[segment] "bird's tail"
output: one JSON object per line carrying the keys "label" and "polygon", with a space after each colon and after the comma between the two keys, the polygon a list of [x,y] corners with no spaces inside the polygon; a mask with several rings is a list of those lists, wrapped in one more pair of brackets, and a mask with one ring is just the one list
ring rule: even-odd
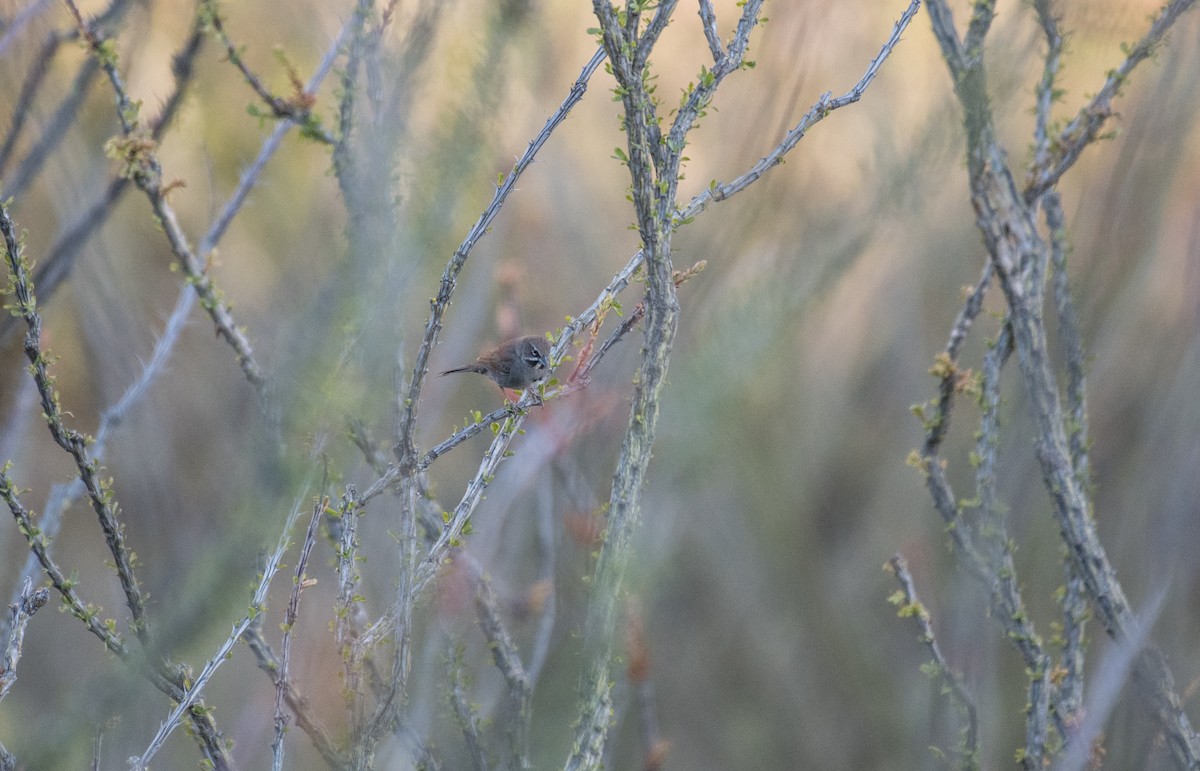
{"label": "bird's tail", "polygon": [[477,364],[473,364],[466,366],[447,370],[440,373],[443,376],[449,374],[464,372],[471,372],[475,373],[486,374],[486,370]]}

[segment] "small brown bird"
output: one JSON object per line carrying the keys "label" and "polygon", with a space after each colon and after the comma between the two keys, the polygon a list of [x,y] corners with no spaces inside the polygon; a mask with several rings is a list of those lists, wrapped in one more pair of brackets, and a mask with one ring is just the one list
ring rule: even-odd
{"label": "small brown bird", "polygon": [[463,372],[472,372],[486,375],[502,388],[523,390],[543,380],[549,372],[548,354],[550,345],[545,338],[535,335],[530,335],[507,341],[478,357],[472,365],[442,371],[441,375]]}

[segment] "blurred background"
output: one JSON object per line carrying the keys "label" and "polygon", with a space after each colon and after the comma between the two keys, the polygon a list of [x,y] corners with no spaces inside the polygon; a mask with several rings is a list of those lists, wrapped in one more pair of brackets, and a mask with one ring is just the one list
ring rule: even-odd
{"label": "blurred background", "polygon": [[[949,662],[962,671],[979,707],[984,767],[1007,767],[1024,741],[1025,675],[1021,661],[985,614],[986,594],[957,563],[919,474],[904,462],[923,434],[909,407],[936,395],[929,369],[984,258],[966,186],[960,113],[923,9],[863,100],[821,122],[781,165],[741,195],[711,208],[673,238],[676,268],[707,260],[707,269],[680,289],[681,317],[628,585],[628,617],[640,619],[667,769],[924,768],[956,744],[957,715],[919,668],[929,656],[887,598],[897,587],[881,567],[897,551],[907,556]],[[260,563],[294,504],[376,478],[346,435],[347,420],[363,420],[384,449],[392,437],[396,373],[410,366],[444,264],[596,48],[586,2],[401,2],[381,39],[381,66],[357,85],[383,94],[389,108],[375,113],[362,95],[355,143],[359,186],[340,188],[326,147],[291,132],[212,256],[209,268],[272,381],[287,450],[280,456],[255,394],[203,311],[194,309],[164,372],[113,436],[104,457],[165,651],[199,668],[246,610]],[[1090,148],[1061,184],[1072,246],[1070,269],[1087,349],[1095,510],[1100,533],[1136,610],[1165,592],[1153,632],[1196,719],[1200,497],[1200,245],[1199,14],[1186,15],[1155,59],[1139,67],[1116,106],[1115,137]],[[590,390],[536,411],[478,511],[468,547],[491,576],[527,657],[548,612],[554,624],[534,702],[533,765],[559,767],[570,748],[593,549],[626,421],[640,330],[605,359]],[[587,307],[637,247],[626,169],[611,155],[624,144],[610,77],[600,70],[469,258],[431,365],[435,371],[467,363],[483,348],[514,334],[552,332]],[[51,2],[2,2],[0,126],[29,122],[0,165],[0,183],[36,265],[101,197],[118,170],[102,148],[118,130],[110,87],[98,73],[76,88],[87,52],[65,42],[28,105],[18,96],[50,33],[72,27],[66,8]],[[77,254],[63,283],[39,299],[63,403],[76,427],[89,432],[142,368],[184,284],[144,196],[131,188]],[[902,3],[772,3],[750,46],[755,68],[730,76],[692,137],[680,199],[746,171],[827,89],[837,95],[854,86],[903,9]],[[44,610],[31,622],[15,688],[0,706],[0,740],[30,769],[83,767],[102,728],[101,767],[117,767],[142,750],[171,706],[65,614]],[[255,97],[212,38],[200,50],[186,100],[159,148],[166,176],[186,182],[169,197],[194,244],[206,230],[275,124],[246,114]],[[455,769],[467,763],[446,697],[445,639],[459,638],[473,674],[472,697],[500,737],[504,697],[470,604],[450,579],[421,610],[407,725]],[[1008,367],[999,472],[1025,598],[1041,635],[1052,638],[1063,552],[1037,464],[1018,372]],[[221,16],[249,65],[276,94],[289,95],[288,64],[306,81],[353,11],[353,3],[227,3]],[[1068,121],[1145,29],[1158,1],[1077,0],[1058,4],[1069,38],[1055,118]],[[0,454],[35,511],[74,468],[49,439],[14,326],[0,343]],[[991,97],[1014,169],[1026,167],[1043,42],[1029,7],[1006,1],[989,38]],[[194,5],[178,0],[146,0],[125,6],[116,29],[121,72],[148,117],[173,89],[171,60],[193,28]],[[298,623],[293,674],[335,735],[346,726],[330,620],[336,588],[330,545],[318,543]],[[242,768],[268,764],[274,689],[241,646],[205,692]],[[87,597],[124,625],[126,614],[92,511],[82,502],[68,509],[54,550]],[[426,382],[418,440],[426,449],[502,398],[486,379],[465,375]],[[1127,688],[1105,727],[1106,768],[1171,767],[1148,708]],[[694,6],[681,4],[652,61],[666,109],[711,60]],[[367,607],[379,613],[392,590],[396,502],[378,497],[363,522]],[[618,679],[610,768],[641,768],[646,745],[632,687]],[[429,474],[441,508],[452,509],[484,450],[477,438],[437,462]],[[978,409],[960,399],[945,456],[965,496]],[[10,596],[28,552],[14,525],[0,521],[0,594]],[[963,365],[976,368],[1003,306],[993,292],[965,350]],[[317,113],[333,131],[343,57],[317,92]],[[166,769],[196,764],[196,746],[179,731],[157,760]],[[287,736],[290,767],[322,767],[308,740],[295,728]],[[275,641],[290,581],[279,578],[265,632]],[[1094,623],[1090,670],[1100,678],[1109,646]],[[381,768],[410,767],[403,741],[377,758]],[[722,38],[728,38],[739,9],[717,2]],[[30,155],[59,128],[63,134],[40,162]],[[641,297],[636,284],[621,298],[627,312]],[[64,126],[58,112],[76,94],[73,117]]]}

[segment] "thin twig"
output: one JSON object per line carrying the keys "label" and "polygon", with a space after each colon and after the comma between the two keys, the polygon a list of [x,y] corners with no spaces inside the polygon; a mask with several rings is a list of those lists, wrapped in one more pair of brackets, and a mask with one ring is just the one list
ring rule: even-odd
{"label": "thin twig", "polygon": [[416,452],[413,440],[416,423],[416,412],[431,353],[440,331],[443,316],[456,286],[457,279],[474,245],[484,235],[523,172],[528,169],[537,153],[575,105],[582,99],[591,76],[605,58],[604,51],[597,51],[584,67],[563,102],[530,143],[525,152],[497,188],[491,201],[455,252],[444,270],[437,296],[431,303],[431,312],[425,327],[424,337],[418,350],[411,378],[406,392],[399,430],[399,438],[394,453],[402,466],[416,464]]}
{"label": "thin twig", "polygon": [[[1082,771],[1091,767],[1093,749],[1101,738],[1131,674],[1136,677],[1143,665],[1138,663],[1147,656],[1162,657],[1161,653],[1154,649],[1151,640],[1152,628],[1162,613],[1169,586],[1164,584],[1144,602],[1142,610],[1134,619],[1130,634],[1109,649],[1096,667],[1087,706],[1080,712],[1082,719],[1078,727],[1078,733],[1067,746],[1060,761],[1056,766],[1057,771]],[[1160,665],[1165,669],[1165,662]]]}
{"label": "thin twig", "polygon": [[[976,498],[978,502],[978,523],[969,531],[975,538],[981,555],[989,561],[979,569],[993,578],[983,585],[989,593],[994,617],[1004,630],[1006,639],[1014,645],[1022,656],[1030,683],[1030,691],[1026,716],[1026,744],[1021,759],[1024,766],[1032,771],[1042,769],[1047,740],[1048,720],[1052,704],[1049,678],[1051,673],[1050,661],[1024,602],[1005,517],[997,492],[997,471],[1000,440],[1001,371],[1013,352],[1011,326],[1006,323],[1001,327],[999,339],[986,351],[980,385],[982,411],[975,452],[979,461],[976,473]],[[1061,735],[1065,727],[1060,709],[1053,712]]]}
{"label": "thin twig", "polygon": [[298,615],[300,596],[308,581],[306,574],[308,564],[317,536],[317,530],[323,512],[327,506],[327,499],[319,498],[314,504],[311,518],[302,543],[283,624],[282,654],[280,664],[280,676],[276,686],[276,697],[274,707],[274,722],[275,734],[272,746],[272,766],[275,771],[283,771],[283,741],[288,722],[283,710],[286,689],[284,685],[289,677],[293,632]]}
{"label": "thin twig", "polygon": [[122,172],[146,195],[179,264],[215,325],[218,335],[232,347],[244,375],[253,386],[266,407],[267,381],[246,336],[237,324],[199,257],[194,253],[173,209],[168,202],[167,196],[174,182],[164,182],[162,169],[156,154],[156,142],[148,136],[138,117],[138,109],[130,98],[110,52],[104,50],[105,40],[94,28],[85,22],[72,0],[65,0],[79,26],[82,35],[108,78],[116,98],[117,113],[124,137],[110,141],[110,147],[124,165]]}
{"label": "thin twig", "polygon": [[427,583],[433,578],[450,549],[458,544],[459,539],[471,516],[481,500],[484,491],[494,477],[500,462],[507,456],[508,446],[519,432],[527,413],[521,413],[504,419],[498,426],[493,441],[485,453],[478,470],[469,482],[461,500],[452,513],[442,532],[422,560],[413,586],[414,596],[419,594]]}
{"label": "thin twig", "polygon": [[920,601],[905,559],[899,553],[889,559],[888,567],[901,586],[901,593],[893,599],[893,603],[899,606],[898,615],[914,619],[920,632],[919,638],[929,651],[935,667],[934,673],[942,681],[955,704],[965,713],[966,729],[961,750],[963,768],[978,769],[978,716],[977,709],[960,673],[949,665],[937,642],[928,611]]}
{"label": "thin twig", "polygon": [[[91,456],[98,463],[105,457],[109,439],[163,371],[186,322],[187,317],[194,302],[194,295],[185,287],[179,294],[176,305],[139,376],[127,388],[120,398],[102,413],[95,437],[90,447]],[[47,541],[52,542],[57,535],[64,511],[85,493],[86,487],[81,479],[76,478],[71,483],[54,485],[48,497],[40,523]],[[36,555],[30,553],[21,575],[31,578],[37,574],[40,566]]]}
{"label": "thin twig", "polygon": [[[144,769],[195,702],[200,698],[201,693],[221,665],[229,659],[232,649],[255,624],[265,608],[267,594],[272,580],[280,568],[284,554],[290,542],[290,533],[301,512],[301,503],[311,484],[310,478],[301,486],[304,491],[293,506],[274,550],[264,566],[247,613],[233,628],[231,632],[206,663],[199,674],[192,680],[186,692],[166,719],[141,755],[130,760],[133,769]],[[286,637],[285,633],[285,659],[281,664],[280,682],[286,682]],[[301,571],[307,558],[307,553],[301,550]],[[298,602],[298,588],[293,588],[293,602]],[[318,502],[314,516],[315,521],[322,508]],[[310,538],[306,536],[305,547],[311,552]],[[289,603],[289,614],[294,610]],[[317,442],[318,449],[324,442]],[[310,536],[314,526],[310,524]],[[298,580],[296,586],[303,582]]]}
{"label": "thin twig", "polygon": [[1057,137],[1050,152],[1033,169],[1026,183],[1023,195],[1027,203],[1037,200],[1044,192],[1054,186],[1064,173],[1074,165],[1084,149],[1099,138],[1101,129],[1113,113],[1112,102],[1137,66],[1152,55],[1162,43],[1167,33],[1183,13],[1195,7],[1197,0],[1170,0],[1153,20],[1146,34],[1130,48],[1126,58],[1114,69],[1110,70],[1103,85],[1087,105],[1083,106]]}
{"label": "thin twig", "polygon": [[[240,175],[238,185],[199,243],[198,253],[205,258],[216,246],[235,216],[242,208],[251,190],[257,182],[270,158],[275,154],[287,132],[297,123],[289,119],[277,124],[253,161]],[[348,21],[330,44],[316,69],[304,87],[307,93],[315,92],[330,72],[345,40],[352,30]]]}
{"label": "thin twig", "polygon": [[[39,263],[34,278],[43,302],[47,302],[72,269],[77,256],[91,234],[106,221],[130,183],[128,178],[118,176],[110,182],[98,201],[86,208],[84,212],[63,234]],[[172,67],[174,78],[173,88],[157,117],[149,122],[151,139],[159,141],[178,113],[192,75],[194,62],[200,51],[204,36],[197,22],[185,43],[173,58]],[[120,18],[128,0],[114,0],[107,10],[92,23],[97,27]],[[0,340],[4,339],[16,326],[16,318],[4,316],[0,318]],[[78,28],[60,34],[63,40],[76,40],[80,34]],[[18,196],[19,190],[10,178],[6,189],[9,195]],[[45,143],[53,132],[48,130],[41,132],[39,143]],[[90,58],[82,65],[99,71],[94,58]]]}
{"label": "thin twig", "polygon": [[270,109],[274,117],[284,119],[301,126],[304,135],[331,146],[335,144],[335,139],[320,124],[319,118],[311,112],[316,99],[312,95],[315,89],[301,85],[294,71],[288,68],[295,93],[290,99],[275,96],[263,85],[261,80],[249,67],[241,55],[241,50],[233,41],[225,30],[224,23],[216,3],[211,0],[203,0],[205,15],[207,21],[225,48],[227,58],[241,73],[246,82]]}
{"label": "thin twig", "polygon": [[[138,376],[113,405],[103,411],[91,450],[93,458],[102,461],[110,437],[165,370],[196,300],[196,295],[189,286],[184,286],[179,293],[174,307],[149,357]],[[266,163],[278,148],[291,122],[285,121],[279,124],[265,142],[254,162],[241,175],[237,187],[200,241],[199,254],[206,255],[215,248],[261,175]],[[52,541],[57,534],[62,512],[80,498],[85,489],[81,481],[77,479],[66,485],[55,485],[51,490],[40,523],[47,540]],[[314,90],[329,72],[346,31],[346,27],[329,48],[307,87]],[[189,66],[199,47],[190,44],[175,56],[176,71]],[[23,576],[33,577],[39,568],[36,555],[30,554],[22,572]],[[155,122],[156,129],[165,125],[176,108],[164,110]],[[173,103],[183,91],[184,75],[177,72],[178,82],[171,98]]]}
{"label": "thin twig", "polygon": [[773,167],[781,163],[785,155],[792,150],[811,128],[836,110],[859,101],[874,80],[884,61],[889,57],[920,6],[920,0],[912,0],[895,24],[890,35],[857,83],[842,96],[833,99],[832,92],[824,93],[801,119],[769,153],[742,175],[728,183],[714,183],[707,189],[693,198],[690,203],[677,214],[676,220],[685,222],[705,209],[709,204],[725,200],[746,188]]}
{"label": "thin twig", "polygon": [[125,543],[124,532],[117,519],[117,502],[111,490],[111,481],[100,476],[100,466],[87,449],[90,438],[64,424],[61,406],[40,340],[42,322],[28,274],[25,258],[6,205],[0,201],[0,230],[3,234],[8,270],[17,303],[14,310],[25,322],[29,330],[24,339],[24,350],[31,363],[30,370],[39,390],[44,417],[54,441],[71,457],[97,516],[113,559],[126,601],[132,617],[131,626],[143,644],[149,644],[149,632],[142,593],[134,574],[132,556]]}
{"label": "thin twig", "polygon": [[285,699],[296,720],[296,724],[304,731],[322,758],[331,768],[338,769],[349,768],[349,760],[338,747],[330,732],[313,713],[308,700],[292,681],[281,678],[279,674],[280,661],[263,636],[261,630],[262,618],[261,614],[243,634],[243,639],[255,657],[258,667],[267,674],[273,684],[283,683]]}
{"label": "thin twig", "polygon": [[954,397],[956,390],[957,367],[958,355],[970,329],[981,310],[986,292],[991,283],[993,268],[990,262],[985,265],[980,278],[968,295],[953,324],[943,356],[939,358],[940,376],[938,401],[933,405],[934,413],[930,416],[921,416],[926,419],[927,433],[922,455],[927,459],[933,458],[937,453],[948,431]]}
{"label": "thin twig", "polygon": [[100,608],[83,601],[75,590],[75,584],[50,556],[46,538],[37,526],[33,514],[20,503],[18,490],[8,475],[9,463],[0,468],[0,497],[5,501],[29,547],[41,563],[52,585],[61,596],[69,612],[83,623],[90,632],[103,642],[106,648],[120,659],[128,659],[130,654],[121,636],[99,618]]}
{"label": "thin twig", "polygon": [[[8,464],[0,467],[0,498],[6,502],[29,546],[39,558],[52,584],[61,596],[70,613],[84,623],[85,627],[102,641],[108,650],[141,673],[159,690],[170,698],[177,701],[183,699],[187,690],[185,673],[162,662],[148,663],[132,656],[122,639],[111,627],[111,622],[101,620],[99,607],[84,603],[75,590],[75,582],[69,578],[50,556],[44,535],[37,528],[32,514],[19,502],[17,490],[7,475]],[[209,712],[203,705],[197,704],[187,711],[197,739],[201,746],[206,762],[219,771],[232,768],[226,745]]]}

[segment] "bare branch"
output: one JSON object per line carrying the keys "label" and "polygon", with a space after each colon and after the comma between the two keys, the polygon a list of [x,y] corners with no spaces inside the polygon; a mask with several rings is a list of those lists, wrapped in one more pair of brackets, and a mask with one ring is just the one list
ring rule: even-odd
{"label": "bare branch", "polygon": [[302,694],[294,683],[280,677],[280,661],[260,632],[262,617],[258,616],[255,621],[242,635],[248,647],[255,656],[258,667],[267,674],[273,684],[283,683],[285,700],[296,719],[296,723],[308,736],[314,747],[329,766],[336,769],[349,768],[349,759],[340,751],[327,728],[313,715],[307,698]]}
{"label": "bare branch", "polygon": [[894,26],[891,34],[858,82],[843,96],[833,98],[831,92],[824,93],[793,129],[787,133],[782,141],[748,171],[729,183],[715,183],[692,199],[676,216],[676,222],[685,222],[707,208],[710,203],[726,200],[745,189],[773,167],[781,163],[785,155],[793,149],[805,135],[810,128],[836,110],[859,101],[876,76],[879,69],[898,43],[904,31],[920,7],[920,0],[913,0]]}
{"label": "bare branch", "polygon": [[[91,234],[105,222],[131,181],[124,177],[117,177],[108,184],[99,200],[86,209],[81,217],[69,227],[40,262],[33,278],[45,304],[73,269],[75,259]],[[174,59],[173,68],[175,78],[173,90],[159,114],[150,124],[152,138],[157,142],[177,115],[192,74],[192,65],[201,48],[204,37],[198,23]],[[127,4],[127,0],[114,0],[105,13],[93,22],[93,26],[103,26],[107,19],[118,20]],[[16,318],[3,315],[0,319],[0,340],[6,338],[16,327]],[[9,195],[17,196],[23,186],[18,187],[11,178],[6,189]],[[64,40],[74,40],[80,36],[77,28],[59,35]],[[88,58],[82,66],[91,68],[93,74],[99,70],[94,58]],[[38,142],[43,145],[53,134],[53,130],[43,130]],[[61,116],[65,126],[75,116],[72,111]],[[26,157],[26,164],[36,155],[35,151]]]}
{"label": "bare branch", "polygon": [[978,768],[978,715],[974,700],[968,691],[961,674],[949,665],[942,652],[936,638],[928,611],[919,600],[913,579],[903,556],[896,554],[890,559],[886,568],[895,576],[901,587],[901,593],[891,601],[899,607],[898,616],[912,618],[918,626],[920,641],[927,647],[933,660],[935,675],[942,681],[955,704],[965,715],[966,731],[961,752],[963,768],[970,769]]}
{"label": "bare branch", "polygon": [[[216,246],[233,220],[244,204],[251,190],[257,182],[268,162],[278,149],[284,136],[297,121],[287,119],[278,124],[264,143],[254,161],[241,173],[238,185],[199,243],[198,253],[205,258]],[[304,87],[306,93],[314,93],[330,72],[342,46],[352,29],[348,20],[326,51],[320,63]]]}
{"label": "bare branch", "polygon": [[138,117],[138,109],[128,95],[111,53],[104,50],[104,40],[91,26],[84,22],[72,0],[66,0],[80,27],[81,33],[109,80],[116,97],[117,114],[123,130],[123,139],[110,141],[111,149],[125,165],[122,174],[129,177],[146,195],[166,235],[178,262],[211,318],[219,335],[233,348],[239,365],[248,381],[254,386],[265,406],[267,381],[247,338],[239,327],[208,274],[205,266],[192,250],[187,237],[167,199],[174,182],[164,183],[162,170],[156,154],[156,142],[144,129]]}
{"label": "bare branch", "polygon": [[36,525],[33,514],[20,503],[18,496],[19,491],[8,476],[8,463],[0,468],[0,494],[15,519],[19,530],[42,565],[53,586],[61,596],[69,612],[83,623],[90,632],[103,642],[108,650],[123,660],[128,658],[130,654],[124,642],[118,634],[99,619],[99,608],[83,601],[75,590],[74,583],[49,555],[47,540]]}
{"label": "bare branch", "polygon": [[457,249],[445,268],[437,296],[431,303],[431,310],[406,393],[399,431],[399,440],[394,450],[397,459],[402,466],[415,465],[416,451],[413,442],[416,419],[416,411],[425,377],[428,371],[428,361],[441,329],[442,319],[456,286],[457,279],[474,245],[484,235],[523,172],[528,169],[537,153],[586,92],[588,81],[605,57],[604,51],[598,51],[585,66],[558,110],[549,118],[540,133],[532,140],[524,153],[498,187],[490,203]]}
{"label": "bare branch", "polygon": [[[156,733],[143,753],[130,761],[133,769],[144,769],[185,715],[198,700],[203,690],[221,665],[230,658],[233,648],[257,622],[265,608],[267,592],[271,582],[281,566],[283,556],[289,543],[290,532],[299,517],[301,502],[298,498],[285,524],[275,550],[267,561],[251,601],[249,612],[233,628],[230,634],[191,682],[186,692]],[[315,524],[323,507],[318,500],[301,552],[298,568],[298,576],[302,576],[315,536]],[[284,654],[277,682],[276,714],[278,715],[285,688],[278,684],[287,682],[289,636],[285,631]],[[298,577],[294,585],[288,612],[287,630],[293,622],[299,594],[304,580]],[[310,479],[303,486],[306,491],[310,484]],[[280,736],[277,723],[277,741]],[[277,749],[276,758],[282,751]]]}
{"label": "bare branch", "polygon": [[123,529],[117,520],[117,504],[111,489],[111,481],[100,477],[100,466],[87,449],[91,439],[64,424],[63,415],[53,377],[49,373],[46,356],[40,342],[42,323],[22,250],[6,205],[0,201],[0,231],[4,238],[7,266],[17,304],[15,310],[29,328],[24,341],[25,354],[31,363],[30,370],[39,391],[44,416],[53,439],[72,459],[101,525],[132,619],[131,627],[144,645],[149,643],[149,632],[142,593],[133,571],[132,556],[125,543]]}
{"label": "bare branch", "polygon": [[[312,515],[301,546],[292,588],[283,624],[284,632],[282,644],[282,655],[280,663],[280,676],[276,684],[276,695],[274,707],[274,722],[275,734],[272,746],[273,771],[283,771],[283,741],[288,722],[283,710],[286,688],[284,684],[288,681],[294,628],[298,616],[300,596],[308,581],[306,573],[310,557],[317,538],[317,529],[324,510],[328,504],[327,499],[318,498],[313,507]],[[285,528],[285,532],[290,529],[291,521]]]}
{"label": "bare branch", "polygon": [[1161,44],[1171,28],[1183,13],[1194,8],[1197,0],[1171,0],[1162,9],[1144,36],[1129,49],[1127,57],[1114,69],[1110,71],[1102,87],[1061,132],[1044,158],[1040,159],[1027,180],[1023,194],[1026,203],[1037,200],[1042,194],[1055,185],[1064,173],[1074,165],[1084,149],[1099,137],[1101,129],[1113,113],[1112,102],[1137,66],[1152,55]]}
{"label": "bare branch", "polygon": [[289,100],[272,94],[262,83],[261,79],[251,70],[242,57],[239,47],[234,43],[225,30],[219,10],[213,0],[203,0],[206,19],[224,47],[228,59],[242,74],[244,79],[271,111],[274,117],[288,120],[302,127],[304,135],[328,145],[334,145],[336,140],[320,125],[319,118],[311,112],[315,101],[312,88],[301,85],[294,72],[289,69],[295,92]]}

